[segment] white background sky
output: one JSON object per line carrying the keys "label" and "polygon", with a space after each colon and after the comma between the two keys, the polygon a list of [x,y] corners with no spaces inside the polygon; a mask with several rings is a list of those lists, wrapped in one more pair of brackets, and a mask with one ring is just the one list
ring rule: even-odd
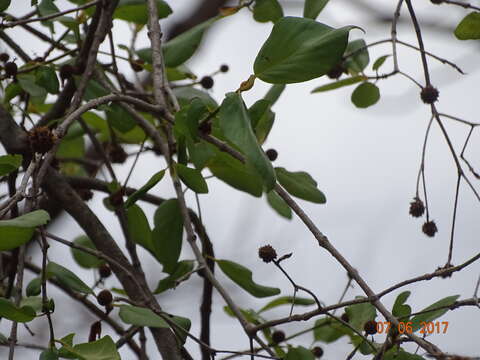
{"label": "white background sky", "polygon": [[[325,206],[298,201],[316,224],[377,292],[405,279],[430,272],[445,264],[447,257],[456,178],[454,163],[438,127],[433,125],[427,149],[426,176],[431,215],[440,230],[434,238],[428,238],[421,231],[422,220],[411,218],[408,213],[409,203],[414,195],[424,133],[430,116],[428,107],[421,102],[418,89],[403,77],[378,82],[382,97],[376,105],[367,109],[356,109],[349,99],[353,87],[320,94],[309,94],[312,89],[329,80],[323,78],[289,86],[273,109],[276,113],[275,125],[264,148],[276,148],[280,155],[274,165],[293,171],[308,171],[328,198]],[[292,251],[294,256],[283,264],[293,278],[316,293],[323,302],[330,304],[337,302],[348,278],[334,259],[316,245],[316,241],[297,217],[290,222],[274,214],[265,201],[237,191],[212,178],[209,182],[210,193],[201,197],[202,214],[218,257],[236,261],[254,270],[254,277],[259,283],[282,288],[282,295],[292,295],[292,290],[283,275],[257,258],[257,247],[271,243],[281,255]],[[208,33],[198,54],[187,65],[199,76],[211,73],[224,63],[230,66],[231,71],[217,76],[211,94],[219,103],[226,92],[232,91],[251,74],[255,56],[270,32],[271,25],[255,23],[248,11],[244,10],[239,14],[219,21]],[[449,32],[440,32],[427,28],[424,33],[427,50],[457,63],[468,75],[462,76],[449,67],[429,59],[433,84],[440,89],[439,111],[474,121],[479,121],[474,101],[478,99],[478,42],[460,42]],[[412,290],[409,302],[415,312],[446,296],[460,294],[462,298],[471,298],[480,269],[478,263],[448,279],[437,279],[408,286],[381,299],[389,309],[397,295],[404,290]],[[477,308],[462,308],[441,318],[450,322],[447,334],[434,335],[428,338],[447,352],[479,356],[480,352],[475,339],[479,329],[480,313]],[[479,252],[479,205],[462,182],[453,261],[456,266]],[[389,37],[389,26],[375,24],[370,15],[349,2],[332,0],[317,20],[334,27],[352,24],[362,27],[367,32],[352,31],[350,39],[363,37],[369,42]],[[202,280],[195,276],[187,283],[158,297],[165,311],[192,318],[194,332],[199,334],[198,311]],[[212,332],[213,346],[223,349],[246,349],[249,343],[239,326],[222,312],[223,300],[215,294]],[[73,330],[77,331],[76,342],[85,342],[88,336],[88,326],[78,327],[79,316],[95,321],[85,310],[69,300],[58,299],[54,320],[59,338]],[[418,5],[419,21],[428,20],[453,29],[466,12],[456,8],[432,5],[426,1]],[[157,158],[147,155],[141,159],[129,184],[139,187],[164,164]],[[400,68],[423,83],[419,53],[399,47]],[[97,194],[89,204],[122,245],[124,240],[117,224],[102,204],[103,194]],[[269,301],[254,299],[218,272],[219,279],[244,308],[258,308]],[[81,269],[72,261],[68,249],[55,247],[49,252],[51,260],[65,264],[89,282],[93,282],[92,274]],[[71,240],[83,231],[65,215],[50,231]],[[41,54],[44,46],[22,31],[8,30],[29,54]],[[141,256],[152,288],[164,275],[152,257],[141,250]],[[324,347],[326,359],[344,359],[352,348],[345,339]],[[168,1],[175,13],[163,23],[165,27],[185,15],[197,0]],[[444,120],[457,152],[461,147],[469,128]],[[30,327],[38,334],[32,340],[22,328],[22,341],[46,343],[46,320],[40,318]],[[261,97],[270,86],[257,80],[254,89],[243,96],[248,106]],[[474,132],[467,155],[479,170],[479,134]],[[115,20],[114,35],[116,43],[129,43],[129,28]],[[399,39],[416,43],[409,21],[399,26]],[[151,192],[162,197],[174,196],[169,182],[165,179]],[[14,15],[28,12],[30,1],[14,1],[9,11]],[[289,1],[284,8],[286,15],[301,16],[301,2]],[[382,55],[392,53],[387,43],[370,50],[371,61]],[[394,4],[390,1],[366,1],[392,15]],[[284,307],[264,314],[270,319],[286,316],[290,308]],[[312,322],[278,327],[289,333],[311,326]],[[357,285],[347,293],[347,300],[363,294]],[[300,337],[296,344],[310,345],[312,336]],[[151,223],[154,206],[142,205]],[[128,166],[115,168],[122,180],[127,174]],[[181,258],[193,258],[190,250],[185,245]],[[0,330],[7,335],[10,322],[2,321]],[[188,341],[186,347],[198,355],[198,346]],[[71,4],[59,0],[55,3],[62,9],[70,8]],[[129,64],[121,63],[121,70],[131,77]],[[148,47],[146,34],[142,33],[138,43]],[[124,346],[122,359],[134,359]],[[382,69],[390,72],[392,63],[389,58]],[[27,352],[18,351],[18,358],[30,358]],[[191,207],[196,205],[190,193],[187,198]],[[115,280],[109,279],[106,286],[115,286]],[[0,358],[7,355],[6,349],[0,349]]]}

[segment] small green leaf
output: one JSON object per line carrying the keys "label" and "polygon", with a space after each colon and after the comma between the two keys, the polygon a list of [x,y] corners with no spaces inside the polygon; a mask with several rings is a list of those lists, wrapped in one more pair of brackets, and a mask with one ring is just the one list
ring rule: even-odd
{"label": "small green leaf", "polygon": [[175,270],[172,274],[165,278],[159,281],[158,285],[153,294],[158,294],[163,292],[176,286],[176,281],[184,276],[193,270],[194,266],[194,261],[190,260],[185,260],[179,262]]}
{"label": "small green leaf", "polygon": [[2,12],[6,10],[10,6],[11,0],[0,0],[0,12]]}
{"label": "small green leaf", "polygon": [[300,172],[290,172],[282,167],[276,167],[275,169],[277,174],[278,180],[283,187],[292,195],[305,200],[321,204],[326,203],[326,199],[324,194],[317,188],[317,182],[307,173],[302,171]]}
{"label": "small green leaf", "polygon": [[59,359],[59,355],[57,350],[55,349],[46,349],[48,350],[44,350],[40,355],[39,360],[57,360]]}
{"label": "small green leaf", "polygon": [[337,340],[343,336],[349,336],[353,334],[352,330],[343,324],[336,320],[331,318],[324,317],[315,321],[315,327],[313,333],[314,337],[314,341],[321,341],[327,343],[333,342]]}
{"label": "small green leaf", "polygon": [[36,71],[35,79],[36,84],[42,87],[51,94],[58,94],[60,85],[55,71],[52,67],[46,66],[40,66]]}
{"label": "small green leaf", "polygon": [[90,360],[121,360],[121,359],[116,346],[111,337],[107,335],[97,341],[74,345],[73,349],[75,354],[79,355],[81,359]]}
{"label": "small green leaf", "polygon": [[118,130],[122,133],[126,133],[132,130],[136,126],[136,122],[130,114],[118,104],[113,104],[107,107],[106,116],[108,121],[114,129]]}
{"label": "small green leaf", "polygon": [[323,92],[332,90],[346,86],[348,86],[359,82],[365,80],[365,76],[355,76],[353,77],[352,77],[333,82],[320,86],[311,91],[311,93]]}
{"label": "small green leaf", "polygon": [[[106,262],[105,261],[94,256],[81,250],[75,248],[71,248],[72,255],[77,264],[82,267],[88,269],[93,268],[97,268]],[[83,235],[76,238],[73,242],[75,245],[79,245],[93,250],[97,250],[95,246],[88,236]]]}
{"label": "small green leaf", "polygon": [[220,127],[225,137],[245,154],[247,160],[262,178],[267,191],[272,189],[276,181],[273,167],[258,143],[255,135],[251,126],[251,121],[244,103],[240,95],[236,93],[228,93],[225,99],[222,103],[219,113]]}
{"label": "small green leaf", "polygon": [[208,186],[200,171],[186,166],[181,164],[176,164],[176,168],[179,176],[184,184],[189,188],[195,192],[201,194],[208,193]]}
{"label": "small green leaf", "polygon": [[43,210],[36,210],[31,212],[10,220],[0,220],[0,251],[11,250],[16,248],[26,243],[32,238],[36,226],[45,225],[50,219],[49,214]]}
{"label": "small green leaf", "polygon": [[169,199],[162,203],[157,209],[154,216],[154,222],[155,226],[152,233],[152,240],[154,252],[157,259],[163,266],[163,271],[170,274],[176,269],[182,246],[183,224],[183,217],[181,213],[179,204],[177,199]]}
{"label": "small green leaf", "polygon": [[366,108],[373,105],[379,101],[380,97],[380,93],[378,88],[375,84],[368,82],[364,82],[355,88],[351,96],[351,100],[354,105],[359,108]]}
{"label": "small green leaf", "polygon": [[38,6],[38,9],[41,16],[47,16],[49,15],[58,13],[60,11],[56,5],[54,4],[53,0],[42,0]]}
{"label": "small green leaf", "polygon": [[381,56],[376,60],[372,66],[372,70],[377,71],[383,65],[387,58],[391,56],[392,55],[385,55]]}
{"label": "small green leaf", "polygon": [[277,0],[256,0],[253,9],[253,16],[256,21],[264,23],[270,21],[274,23],[278,20],[283,17],[283,11],[281,6]]}
{"label": "small green leaf", "polygon": [[285,201],[273,190],[267,193],[267,201],[270,206],[280,215],[288,219],[292,219],[292,211],[291,209]]}
{"label": "small green leaf", "polygon": [[[148,16],[147,5],[145,0],[120,0],[118,5],[113,15],[113,19],[119,19],[138,24],[143,25],[147,24],[148,20]],[[172,13],[170,6],[162,0],[157,0],[157,10],[159,19],[165,18]]]}
{"label": "small green leaf", "polygon": [[367,45],[363,39],[358,39],[348,43],[345,53],[344,58],[345,58],[344,65],[352,74],[356,74],[360,73],[367,67],[370,60]]}
{"label": "small green leaf", "polygon": [[405,303],[411,293],[410,291],[404,291],[398,295],[396,299],[392,310],[392,314],[396,317],[401,319],[401,321],[406,322],[408,321],[408,317],[411,313],[411,307]]}
{"label": "small green leaf", "polygon": [[139,198],[145,194],[152,188],[160,181],[161,181],[164,176],[165,172],[165,170],[161,170],[155,174],[148,180],[146,184],[129,196],[125,203],[125,207],[127,208],[133,205]]}
{"label": "small green leaf", "polygon": [[22,307],[26,306],[30,307],[36,311],[37,312],[41,312],[43,302],[42,297],[38,296],[29,296],[21,299],[20,306]]}
{"label": "small green leaf", "polygon": [[274,84],[297,83],[317,78],[325,74],[340,61],[347,45],[348,35],[351,27],[345,27],[338,30],[310,19],[291,17],[285,17],[276,22],[269,37],[263,45],[255,60],[254,67],[254,72],[257,77],[266,82]]}
{"label": "small green leaf", "polygon": [[[432,304],[421,311],[426,313],[424,313],[411,317],[412,327],[412,331],[414,332],[418,330],[422,327],[421,322],[430,322],[440,317],[444,314],[449,310],[448,306],[453,305],[460,295],[455,295],[453,296],[446,297]],[[437,308],[440,307],[445,307],[447,308],[429,311],[428,310]]]}
{"label": "small green leaf", "polygon": [[303,17],[313,19],[315,20],[323,9],[327,4],[329,0],[305,0],[304,10],[303,13]]}
{"label": "small green leaf", "polygon": [[28,284],[26,288],[26,295],[29,296],[36,296],[40,294],[41,292],[41,278],[39,277],[32,279]]}
{"label": "small green leaf", "polygon": [[286,86],[285,84],[273,84],[265,95],[263,100],[266,100],[270,102],[271,106],[273,106],[279,98],[283,92],[285,90]]}
{"label": "small green leaf", "polygon": [[4,155],[0,156],[0,176],[3,176],[8,174],[14,171],[19,168],[22,163],[23,159],[22,155],[15,154],[13,155]]}
{"label": "small green leaf", "polygon": [[425,358],[419,355],[409,353],[400,348],[394,347],[392,349],[388,350],[385,354],[383,358],[383,360],[425,360]]}
{"label": "small green leaf", "polygon": [[207,107],[211,111],[215,110],[218,106],[217,102],[206,92],[192,87],[178,87],[173,89],[173,91],[178,100],[181,107],[187,106],[194,98],[198,98],[202,100],[202,101]]}
{"label": "small green leaf", "polygon": [[467,40],[480,39],[480,12],[472,12],[465,17],[461,21],[457,26],[454,32],[455,36],[460,40]]}
{"label": "small green leaf", "polygon": [[251,124],[257,139],[260,144],[263,144],[266,140],[270,132],[274,122],[275,117],[275,113],[271,111],[271,102],[264,99],[260,99],[251,106],[248,110],[249,115],[251,119]]}
{"label": "small green leaf", "polygon": [[135,204],[127,208],[127,220],[129,232],[131,237],[132,241],[140,245],[151,252],[153,252],[152,236],[152,232],[149,224],[144,212],[138,205]]}
{"label": "small green leaf", "polygon": [[90,287],[83,282],[79,277],[69,270],[62,266],[54,262],[50,261],[46,267],[47,277],[54,277],[58,282],[74,291],[86,294],[94,294]]}
{"label": "small green leaf", "polygon": [[154,327],[161,328],[169,328],[169,326],[159,315],[155,314],[152,310],[145,308],[135,306],[127,305],[120,305],[119,308],[120,308],[119,315],[123,322],[133,325],[138,326]]}
{"label": "small green leaf", "polygon": [[17,307],[11,302],[4,298],[0,298],[0,317],[2,317],[13,321],[22,322],[20,323],[28,322],[34,319],[36,315],[35,310],[29,306]]}
{"label": "small green leaf", "polygon": [[[361,332],[365,331],[364,330],[364,325],[367,321],[374,320],[376,316],[376,309],[370,302],[364,302],[366,303],[361,303],[348,306],[345,310],[349,318],[349,324],[357,330]],[[358,296],[354,299],[362,299],[364,297]]]}
{"label": "small green leaf", "polygon": [[263,286],[258,284],[253,281],[252,276],[252,272],[245,267],[237,263],[227,260],[215,260],[223,272],[234,282],[252,295],[259,298],[277,295],[280,293],[280,289],[272,287]]}
{"label": "small green leaf", "polygon": [[33,75],[21,74],[23,75],[17,77],[18,82],[23,90],[33,97],[43,97],[47,95],[47,91],[42,87],[36,84],[35,82],[35,78]]}
{"label": "small green leaf", "polygon": [[297,346],[299,347],[290,347],[287,354],[285,358],[285,360],[314,360],[315,358],[311,350],[308,349],[302,346]]}
{"label": "small green leaf", "polygon": [[284,296],[278,298],[271,301],[259,310],[258,313],[283,305],[291,304],[293,303],[297,306],[306,306],[313,305],[316,303],[313,299],[297,297],[288,296]]}

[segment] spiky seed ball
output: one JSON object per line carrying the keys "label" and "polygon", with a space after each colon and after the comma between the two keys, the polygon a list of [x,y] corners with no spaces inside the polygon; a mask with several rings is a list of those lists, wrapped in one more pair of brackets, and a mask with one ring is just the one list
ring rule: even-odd
{"label": "spiky seed ball", "polygon": [[275,250],[272,246],[268,245],[267,245],[260,247],[258,252],[259,256],[264,262],[268,263],[276,259],[277,258],[277,254]]}
{"label": "spiky seed ball", "polygon": [[420,95],[423,102],[427,104],[432,104],[438,100],[439,95],[439,91],[434,87],[430,85],[428,85],[421,90],[421,94]]}
{"label": "spiky seed ball", "polygon": [[102,279],[104,278],[108,278],[111,274],[111,270],[108,264],[103,264],[98,268],[99,274]]}
{"label": "spiky seed ball", "polygon": [[201,86],[205,89],[210,89],[213,87],[214,83],[214,81],[212,77],[210,76],[204,76],[200,81]]}
{"label": "spiky seed ball", "polygon": [[8,61],[10,57],[8,53],[1,53],[0,56],[0,61],[5,63],[6,62]]}
{"label": "spiky seed ball", "polygon": [[18,70],[16,63],[12,62],[6,62],[4,67],[5,71],[5,75],[8,77],[15,78],[17,74]]}
{"label": "spiky seed ball", "polygon": [[112,303],[113,299],[112,293],[108,290],[104,289],[106,290],[102,290],[97,296],[97,300],[100,305],[105,306],[109,305]]}
{"label": "spiky seed ball", "polygon": [[220,66],[220,72],[225,73],[229,71],[229,66],[225,64],[224,64]]}
{"label": "spiky seed ball", "polygon": [[423,202],[417,197],[416,196],[410,204],[409,214],[413,216],[414,217],[420,217],[424,214],[425,208]]}
{"label": "spiky seed ball", "polygon": [[345,69],[341,63],[340,63],[336,65],[327,73],[327,76],[331,79],[338,79],[342,74],[345,70]]}
{"label": "spiky seed ball", "polygon": [[56,140],[56,137],[47,126],[41,126],[28,131],[28,137],[31,149],[34,152],[42,154],[47,153],[53,147]]}
{"label": "spiky seed ball", "polygon": [[272,332],[272,341],[276,344],[278,344],[284,341],[286,337],[284,331],[280,330],[279,330]]}
{"label": "spiky seed ball", "polygon": [[63,84],[65,80],[71,78],[73,75],[75,71],[74,67],[72,65],[68,64],[65,64],[61,66],[59,70],[59,73],[62,83]]}
{"label": "spiky seed ball", "polygon": [[321,358],[322,357],[324,353],[323,349],[319,346],[315,346],[317,347],[312,348],[312,350],[311,350],[313,355],[317,358]]}
{"label": "spiky seed ball", "polygon": [[365,331],[367,335],[373,335],[377,333],[377,327],[376,329],[377,324],[376,321],[372,320],[368,321],[364,324],[364,331]]}
{"label": "spiky seed ball", "polygon": [[347,313],[343,313],[341,316],[341,320],[343,320],[343,321],[348,323],[349,321],[349,317]]}
{"label": "spiky seed ball", "polygon": [[89,189],[77,189],[76,191],[78,195],[79,195],[82,200],[87,201],[91,200],[93,197],[93,191]]}
{"label": "spiky seed ball", "polygon": [[112,163],[117,163],[121,164],[125,162],[127,158],[127,154],[122,147],[118,145],[113,145],[109,150],[108,154],[110,159]]}
{"label": "spiky seed ball", "polygon": [[278,152],[274,149],[268,149],[266,152],[266,154],[268,158],[270,161],[274,161],[276,160],[278,156]]}
{"label": "spiky seed ball", "polygon": [[428,221],[424,223],[422,227],[422,231],[428,236],[430,237],[434,237],[435,234],[438,230],[436,225],[434,221]]}

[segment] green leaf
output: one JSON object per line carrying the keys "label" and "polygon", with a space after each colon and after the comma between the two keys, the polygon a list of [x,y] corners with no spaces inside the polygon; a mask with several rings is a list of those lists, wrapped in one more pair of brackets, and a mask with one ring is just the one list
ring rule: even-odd
{"label": "green leaf", "polygon": [[162,203],[157,209],[154,216],[154,222],[155,226],[152,233],[152,240],[154,252],[157,259],[163,266],[163,271],[170,274],[176,269],[182,246],[183,224],[183,217],[181,213],[179,204],[177,199],[169,199]]}
{"label": "green leaf", "polygon": [[266,100],[270,102],[271,106],[273,106],[279,98],[285,89],[286,85],[284,84],[273,84],[268,91],[264,97],[264,100]]}
{"label": "green leaf", "polygon": [[42,0],[38,6],[38,9],[41,16],[46,16],[57,13],[60,11],[56,5],[54,4],[53,0]]}
{"label": "green leaf", "polygon": [[26,288],[26,295],[29,296],[36,296],[40,294],[41,292],[41,278],[39,277],[32,279],[28,284]]}
{"label": "green leaf", "polygon": [[[143,25],[147,24],[148,20],[148,16],[147,5],[145,0],[120,0],[118,5],[113,15],[113,19],[119,19],[138,24]],[[162,0],[157,0],[157,10],[159,19],[165,18],[172,13],[170,6]]]}
{"label": "green leaf", "polygon": [[[376,309],[371,303],[367,302],[365,303],[361,303],[348,306],[345,310],[349,318],[349,324],[357,330],[363,333],[364,329],[364,325],[367,321],[374,320],[376,316]],[[362,296],[358,296],[354,299],[364,299]]]}
{"label": "green leaf", "polygon": [[472,12],[465,17],[461,21],[457,26],[454,32],[455,36],[460,40],[480,39],[480,12]]}
{"label": "green leaf", "polygon": [[202,100],[202,101],[207,107],[211,112],[218,107],[217,103],[207,92],[191,87],[178,87],[173,89],[173,91],[178,100],[181,107],[188,105],[194,98],[198,98]]}
{"label": "green leaf", "polygon": [[258,284],[253,281],[252,276],[252,272],[245,267],[237,263],[227,260],[216,260],[217,263],[222,271],[234,282],[252,295],[259,298],[277,295],[280,293],[280,289],[272,287],[263,286]]}
{"label": "green leaf", "polygon": [[425,360],[425,358],[419,355],[405,352],[403,349],[395,347],[391,348],[393,349],[388,350],[385,354],[383,358],[385,360]]}
{"label": "green leaf", "polygon": [[193,270],[194,266],[194,261],[190,260],[185,260],[179,262],[175,270],[172,274],[165,278],[159,281],[158,285],[153,294],[158,294],[163,292],[176,286],[176,281],[184,276]]}
{"label": "green leaf", "polygon": [[121,360],[120,356],[117,350],[116,346],[111,337],[107,335],[97,341],[80,344],[78,344],[73,347],[74,353],[79,355],[82,359],[89,360]]}
{"label": "green leaf", "polygon": [[292,211],[291,209],[285,201],[273,190],[271,190],[271,191],[267,193],[267,201],[270,206],[280,215],[288,219],[292,219]]}
{"label": "green leaf", "polygon": [[256,171],[249,166],[242,163],[238,160],[222,152],[218,151],[216,156],[208,161],[208,167],[214,176],[236,189],[246,192],[256,197],[260,197],[262,193],[262,180],[256,172]]}
{"label": "green leaf", "polygon": [[140,245],[149,251],[153,252],[152,236],[152,232],[149,224],[144,212],[138,205],[135,204],[126,209],[127,215],[127,220],[130,236],[133,242]]}
{"label": "green leaf", "polygon": [[39,86],[35,83],[35,77],[32,75],[22,74],[17,77],[18,82],[23,90],[33,97],[43,97],[47,95],[46,91],[43,87]]}
{"label": "green leaf", "polygon": [[276,84],[302,82],[316,78],[325,74],[336,64],[340,61],[347,45],[349,31],[352,27],[345,27],[338,30],[310,19],[291,17],[284,17],[275,24],[270,35],[262,47],[255,60],[254,67],[254,72],[257,77],[266,82]]}
{"label": "green leaf", "polygon": [[197,193],[203,194],[204,193],[208,193],[208,188],[207,184],[200,171],[186,166],[181,164],[176,164],[176,169],[180,178],[185,185],[192,190]]}
{"label": "green leaf", "polygon": [[245,154],[247,160],[262,178],[267,191],[271,190],[274,186],[276,181],[273,167],[258,143],[251,126],[251,121],[244,103],[240,95],[236,93],[228,93],[225,99],[222,103],[219,113],[220,127],[225,137]]}
{"label": "green leaf", "polygon": [[23,92],[23,90],[19,84],[18,82],[10,82],[5,89],[4,98],[3,100],[4,104],[8,104],[12,99],[19,95]]}
{"label": "green leaf", "polygon": [[392,55],[385,55],[381,56],[376,60],[372,66],[372,70],[377,71],[383,65],[387,58],[391,56]]}
{"label": "green leaf", "polygon": [[305,0],[304,10],[303,13],[303,17],[312,19],[316,19],[320,13],[327,4],[329,0]]}
{"label": "green leaf", "polygon": [[284,296],[278,298],[271,301],[259,310],[258,313],[283,305],[291,304],[293,303],[297,306],[301,305],[302,306],[306,306],[313,305],[316,303],[313,299],[297,297],[288,296]]}
{"label": "green leaf", "polygon": [[136,122],[130,114],[118,104],[113,104],[108,107],[106,112],[106,116],[108,121],[114,129],[118,130],[122,133],[126,133],[134,128],[136,124]]}
{"label": "green leaf", "polygon": [[[65,138],[60,144],[56,153],[56,158],[82,158],[85,153],[85,142],[83,137],[76,137],[68,139]],[[71,131],[69,128],[69,134]],[[67,135],[68,137],[68,132]]]}
{"label": "green leaf", "polygon": [[395,317],[400,318],[402,318],[401,321],[406,322],[408,321],[408,317],[411,313],[411,307],[405,303],[411,293],[410,291],[404,291],[398,295],[393,306],[392,313]]}
{"label": "green leaf", "polygon": [[253,9],[253,16],[255,20],[262,23],[271,21],[274,23],[278,20],[283,17],[283,11],[281,6],[277,0],[256,0]]}
{"label": "green leaf", "polygon": [[315,321],[315,328],[313,332],[314,341],[321,341],[326,343],[330,343],[336,341],[341,337],[346,335],[349,336],[353,334],[352,330],[340,322],[336,320],[331,318],[324,317]]}
{"label": "green leaf", "polygon": [[364,40],[362,39],[358,39],[348,43],[345,53],[344,58],[345,58],[344,65],[351,73],[355,74],[360,73],[367,67],[370,60],[369,56],[368,49]]}
{"label": "green leaf", "polygon": [[[444,314],[449,310],[448,306],[453,305],[460,295],[455,295],[453,296],[449,296],[442,299],[432,304],[421,311],[429,311],[422,314],[416,315],[411,318],[412,326],[412,331],[414,332],[418,330],[422,327],[421,322],[430,322],[440,317]],[[427,310],[435,309],[439,307],[445,306],[447,308],[430,311]]]}
{"label": "green leaf", "polygon": [[368,82],[363,82],[362,84],[358,85],[351,95],[351,100],[354,105],[359,108],[366,108],[373,105],[379,101],[380,97],[380,93],[378,88],[375,84]]}
{"label": "green leaf", "polygon": [[0,298],[0,317],[2,317],[10,320],[19,322],[23,323],[28,322],[34,319],[36,315],[35,311],[32,307],[28,306],[17,307],[11,302],[4,298]]}
{"label": "green leaf", "polygon": [[147,182],[146,184],[129,196],[125,203],[125,207],[127,208],[133,205],[139,198],[145,194],[152,188],[160,181],[161,181],[164,176],[165,172],[165,170],[161,170],[153,175]]}
{"label": "green leaf", "polygon": [[46,349],[48,350],[44,350],[40,355],[39,360],[58,360],[59,358],[58,351],[55,349]]}
{"label": "green leaf", "polygon": [[0,12],[3,12],[4,11],[10,6],[11,0],[0,0]]}
{"label": "green leaf", "polygon": [[352,77],[333,82],[320,86],[311,91],[311,93],[323,92],[351,85],[359,82],[365,80],[365,76],[355,76],[353,77]]}
{"label": "green leaf", "polygon": [[32,308],[33,309],[37,312],[41,312],[43,303],[42,297],[38,296],[29,296],[21,299],[20,306],[22,307],[27,306]]}
{"label": "green leaf", "polygon": [[44,88],[48,93],[53,94],[58,94],[60,85],[55,71],[52,67],[46,66],[40,66],[36,71],[35,80],[36,84]]}
{"label": "green leaf", "polygon": [[251,106],[248,110],[249,115],[251,120],[251,124],[257,139],[260,144],[264,143],[269,134],[274,122],[275,114],[270,110],[271,106],[271,102],[264,99],[260,99]]}
{"label": "green leaf", "polygon": [[[105,96],[109,94],[105,88],[97,82],[94,80],[89,80],[84,96],[84,100],[88,101],[99,97]],[[79,83],[79,79],[75,77],[75,81],[78,88]]]}
{"label": "green leaf", "polygon": [[[71,248],[72,255],[77,264],[82,267],[88,269],[93,268],[97,268],[106,262],[105,261],[97,257],[85,252],[75,248]],[[76,238],[73,242],[75,245],[79,245],[93,250],[97,250],[95,246],[88,236],[83,235]]]}
{"label": "green leaf", "polygon": [[90,287],[83,282],[79,277],[69,270],[62,266],[54,262],[50,261],[46,267],[47,277],[54,277],[58,282],[72,290],[75,291],[86,294],[94,294]]}
{"label": "green leaf", "polygon": [[290,347],[287,354],[285,358],[285,360],[314,360],[315,358],[311,350],[308,349],[302,346],[297,346],[299,347]]}
{"label": "green leaf", "polygon": [[276,167],[275,169],[277,174],[278,180],[283,187],[292,195],[297,197],[301,199],[321,204],[326,203],[326,199],[324,194],[319,190],[317,188],[317,182],[307,173],[302,171],[298,172],[288,172],[285,168],[281,167]]}
{"label": "green leaf", "polygon": [[8,174],[14,171],[19,168],[22,163],[23,159],[22,155],[15,154],[13,155],[4,155],[0,156],[0,176],[3,176]]}
{"label": "green leaf", "polygon": [[11,250],[16,248],[26,243],[32,238],[36,226],[45,225],[50,219],[49,214],[44,210],[36,210],[31,212],[10,220],[0,220],[0,251]]}

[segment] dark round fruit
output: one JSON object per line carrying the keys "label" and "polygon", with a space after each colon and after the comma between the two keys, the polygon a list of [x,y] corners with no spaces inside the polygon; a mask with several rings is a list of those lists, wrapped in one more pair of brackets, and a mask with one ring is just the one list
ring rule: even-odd
{"label": "dark round fruit", "polygon": [[345,70],[342,64],[341,63],[336,65],[327,73],[327,76],[332,79],[338,79],[342,74]]}
{"label": "dark round fruit", "polygon": [[48,127],[44,126],[39,126],[41,127],[34,128],[28,132],[28,138],[30,146],[33,152],[43,154],[48,152],[53,147],[56,140],[55,136]]}
{"label": "dark round fruit", "polygon": [[413,201],[410,204],[410,208],[409,213],[414,217],[418,217],[422,216],[425,210],[424,204],[423,203],[419,198],[415,197]]}
{"label": "dark round fruit", "polygon": [[110,197],[108,198],[110,203],[113,207],[117,208],[123,205],[123,198],[124,192],[123,188],[108,196]]}
{"label": "dark round fruit", "polygon": [[260,247],[258,252],[259,256],[264,262],[268,263],[276,259],[277,258],[277,254],[275,250],[272,246],[268,245],[267,245]]}
{"label": "dark round fruit", "polygon": [[6,62],[8,61],[10,57],[8,53],[1,53],[0,56],[0,61],[5,63]]}
{"label": "dark round fruit", "polygon": [[97,296],[97,300],[100,305],[105,306],[109,305],[112,303],[113,299],[112,293],[108,290],[104,289],[106,290],[102,290]]}
{"label": "dark round fruit", "polygon": [[438,230],[436,225],[434,221],[428,221],[424,223],[422,227],[422,231],[428,236],[430,237],[434,237],[435,234]]}
{"label": "dark round fruit", "polygon": [[112,273],[110,268],[108,264],[103,264],[98,268],[99,274],[101,278],[108,278],[111,274]]}
{"label": "dark round fruit", "polygon": [[112,163],[117,163],[121,164],[125,162],[128,156],[127,154],[122,147],[118,145],[114,145],[109,149],[109,153],[108,154],[110,159]]}
{"label": "dark round fruit", "polygon": [[212,77],[208,76],[204,76],[200,81],[201,86],[206,89],[211,89],[213,87],[214,83],[214,81]]}
{"label": "dark round fruit", "polygon": [[439,91],[434,87],[430,85],[428,85],[421,90],[421,94],[420,95],[423,102],[427,104],[432,104],[438,100],[439,95]]}
{"label": "dark round fruit", "polygon": [[276,160],[278,156],[278,152],[274,149],[268,149],[266,152],[266,154],[268,158],[270,161],[274,161]]}
{"label": "dark round fruit", "polygon": [[277,330],[272,333],[272,339],[273,343],[278,344],[285,340],[286,337],[284,332],[281,330]]}
{"label": "dark round fruit", "polygon": [[16,63],[12,62],[7,62],[4,67],[6,76],[9,77],[15,78],[17,74],[18,70]]}
{"label": "dark round fruit", "polygon": [[63,81],[72,77],[75,71],[74,67],[72,65],[68,64],[65,64],[61,66],[59,70],[59,74],[62,81],[63,83]]}
{"label": "dark round fruit", "polygon": [[349,322],[349,317],[347,313],[343,313],[341,316],[341,320],[342,320],[347,323]]}
{"label": "dark round fruit", "polygon": [[364,324],[364,329],[367,335],[373,335],[377,333],[377,325],[376,321],[372,320],[368,321]]}
{"label": "dark round fruit", "polygon": [[320,358],[322,357],[324,353],[323,349],[319,346],[317,346],[311,349],[312,353],[315,357]]}
{"label": "dark round fruit", "polygon": [[220,66],[220,71],[224,73],[228,72],[229,70],[229,66],[225,64],[224,64]]}

